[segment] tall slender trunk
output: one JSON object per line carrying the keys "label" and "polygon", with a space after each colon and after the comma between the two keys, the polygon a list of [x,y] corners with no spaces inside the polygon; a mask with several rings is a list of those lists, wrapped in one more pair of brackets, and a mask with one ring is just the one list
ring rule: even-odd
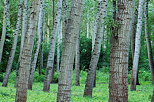
{"label": "tall slender trunk", "polygon": [[62,21],[59,26],[59,29],[57,37],[57,59],[56,63],[57,61],[57,67],[56,65],[57,69],[57,72],[61,71],[60,70],[60,46],[61,42],[62,30]]}
{"label": "tall slender trunk", "polygon": [[28,11],[27,12],[28,8],[28,0],[24,0],[23,9],[22,23],[22,29],[21,40],[20,51],[19,60],[18,58],[19,61],[17,62],[20,62],[20,60],[22,52],[24,42],[26,31],[27,33],[27,21],[28,15],[27,17]]}
{"label": "tall slender trunk", "polygon": [[132,16],[133,7],[132,5],[134,1],[132,0],[118,0],[118,5],[117,3],[118,10],[116,16],[116,22],[118,23],[118,27],[115,28],[116,30],[112,36],[112,44],[110,62],[110,71],[109,88],[109,102],[128,102],[128,80],[127,82],[128,74],[128,61],[129,51],[130,45],[129,47],[130,40]]}
{"label": "tall slender trunk", "polygon": [[71,91],[72,77],[73,65],[75,53],[75,48],[76,38],[79,31],[80,21],[82,9],[81,10],[82,6],[82,0],[72,0],[72,4],[71,9],[70,16],[68,20],[67,26],[66,27],[64,42],[65,43],[63,47],[63,49],[61,61],[61,72],[58,85],[57,102],[62,102],[62,101],[66,102],[70,102]]}
{"label": "tall slender trunk", "polygon": [[11,71],[12,65],[14,58],[17,45],[18,37],[18,35],[20,31],[21,22],[22,18],[22,13],[23,5],[22,7],[23,3],[23,0],[19,0],[18,9],[18,17],[16,27],[16,29],[13,35],[14,35],[14,38],[11,51],[10,54],[7,66],[5,76],[4,77],[2,86],[7,87],[9,76]]}
{"label": "tall slender trunk", "polygon": [[38,21],[39,6],[40,2],[43,2],[40,0],[34,0],[32,4],[31,11],[28,24],[28,28],[27,30],[25,39],[23,48],[21,58],[19,70],[19,77],[17,87],[16,94],[16,98],[15,102],[26,102],[27,98],[27,94],[28,84],[29,73],[31,61],[32,52],[34,41],[34,35],[36,31],[37,19]]}
{"label": "tall slender trunk", "polygon": [[1,63],[3,51],[4,44],[6,35],[7,31],[6,33],[6,29],[10,24],[9,25],[10,19],[9,20],[10,15],[10,11],[9,13],[10,9],[9,11],[10,6],[9,8],[10,4],[10,0],[4,0],[4,7],[3,18],[3,22],[2,35],[0,41],[0,63]]}
{"label": "tall slender trunk", "polygon": [[95,26],[97,26],[95,43],[93,53],[92,51],[92,55],[90,63],[87,77],[86,82],[85,88],[84,91],[84,96],[89,96],[91,97],[92,95],[94,79],[96,72],[96,70],[99,58],[101,47],[103,34],[104,32],[104,25],[105,19],[107,12],[107,10],[108,0],[100,0],[99,5],[98,17],[96,23],[97,25]]}
{"label": "tall slender trunk", "polygon": [[151,72],[152,80],[152,84],[154,84],[154,63],[152,51],[151,41],[150,40],[148,26],[148,0],[146,0],[145,5],[145,10],[144,14],[145,20],[145,34],[147,46],[148,53],[149,63],[150,68]]}
{"label": "tall slender trunk", "polygon": [[76,86],[80,86],[80,30],[78,34],[77,33],[76,45],[76,49],[75,53],[76,51],[75,56],[75,72],[76,70],[75,79],[75,84]]}
{"label": "tall slender trunk", "polygon": [[38,29],[37,36],[38,34],[37,38],[38,37],[37,41],[37,45],[36,52],[35,52],[33,61],[31,65],[31,69],[28,83],[28,89],[31,89],[32,91],[32,86],[34,77],[35,69],[36,69],[36,65],[39,53],[41,44],[41,36],[43,32],[43,23],[44,19],[43,21],[44,14],[43,16],[44,12],[43,14],[44,10],[44,1],[42,0],[41,4],[40,5],[40,9],[38,23],[38,27],[37,31]]}
{"label": "tall slender trunk", "polygon": [[131,90],[136,90],[136,83],[137,81],[136,80],[138,68],[139,59],[140,51],[140,44],[142,43],[140,43],[142,28],[142,24],[143,12],[144,0],[140,0],[139,2],[138,13],[138,20],[136,33],[135,44],[135,49],[133,62],[133,66],[131,80]]}
{"label": "tall slender trunk", "polygon": [[59,0],[58,3],[57,9],[56,16],[54,23],[53,29],[52,32],[52,36],[50,42],[50,48],[48,58],[47,64],[46,73],[44,81],[44,84],[43,91],[49,91],[50,89],[50,84],[52,77],[52,72],[54,68],[53,69],[54,65],[54,60],[55,50],[56,42],[57,34],[59,29],[57,28],[59,27],[62,14],[62,0]]}
{"label": "tall slender trunk", "polygon": [[20,64],[20,61],[23,47],[25,36],[25,35],[27,31],[27,22],[28,18],[27,20],[28,16],[27,17],[28,13],[28,0],[24,0],[23,9],[22,22],[22,30],[21,39],[20,52],[18,60],[18,63],[16,67],[16,81],[14,86],[17,87],[18,79],[19,78],[18,73],[19,68],[18,68]]}

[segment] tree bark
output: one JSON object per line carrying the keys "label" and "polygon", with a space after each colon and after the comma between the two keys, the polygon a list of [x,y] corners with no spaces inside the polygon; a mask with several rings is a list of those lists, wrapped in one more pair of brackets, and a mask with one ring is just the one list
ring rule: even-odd
{"label": "tree bark", "polygon": [[29,73],[31,61],[32,52],[34,41],[34,35],[36,31],[37,20],[38,20],[39,7],[41,0],[34,0],[31,8],[31,11],[28,24],[28,28],[27,30],[25,39],[23,48],[21,58],[19,70],[19,77],[17,87],[16,94],[16,98],[15,102],[26,102],[27,98],[27,94],[28,84]]}
{"label": "tree bark", "polygon": [[62,40],[61,35],[62,37],[62,21],[59,26],[59,29],[57,37],[57,62],[56,60],[57,64],[56,68],[57,66],[57,72],[60,72],[60,45],[62,41],[60,40]]}
{"label": "tree bark", "polygon": [[133,6],[132,7],[133,1],[134,0],[118,0],[118,5],[117,3],[118,10],[116,16],[116,21],[118,25],[118,28],[116,25],[116,31],[112,36],[112,44],[110,62],[110,71],[109,88],[109,102],[128,102],[128,80],[127,82],[128,74],[128,61],[130,40],[132,16]]}
{"label": "tree bark", "polygon": [[137,75],[138,67],[139,60],[140,48],[140,43],[142,28],[142,17],[143,19],[142,15],[143,17],[143,12],[144,0],[140,0],[139,2],[138,13],[138,20],[136,33],[135,44],[135,49],[133,61],[133,66],[131,80],[131,88],[132,92],[134,90],[136,90],[136,84],[137,80],[136,82],[137,77],[136,79]]}
{"label": "tree bark", "polygon": [[46,73],[44,81],[44,84],[43,91],[50,91],[50,83],[52,79],[52,71],[54,70],[53,66],[54,68],[54,58],[55,52],[56,42],[57,34],[59,29],[57,28],[59,27],[62,14],[62,0],[59,0],[58,3],[55,21],[54,20],[54,24],[52,32],[52,36],[50,42],[50,48],[48,58],[47,64]]}
{"label": "tree bark", "polygon": [[43,16],[44,12],[43,14],[44,10],[44,1],[42,0],[41,4],[40,5],[40,9],[38,21],[38,27],[37,31],[38,29],[37,36],[38,34],[37,38],[38,37],[37,41],[37,45],[36,52],[35,51],[33,62],[31,64],[31,69],[29,78],[28,83],[28,89],[32,90],[32,86],[34,77],[35,69],[36,69],[36,65],[39,53],[41,44],[41,36],[43,32],[43,23],[44,19],[43,21],[44,14]]}
{"label": "tree bark", "polygon": [[14,35],[14,38],[11,51],[10,54],[7,66],[5,76],[4,77],[2,86],[5,87],[7,87],[9,76],[11,71],[12,65],[14,58],[17,45],[19,30],[20,32],[21,21],[22,17],[22,13],[23,5],[22,7],[23,3],[23,0],[19,0],[18,9],[18,15],[16,27],[15,31],[13,35]]}
{"label": "tree bark", "polygon": [[84,96],[88,96],[92,97],[92,91],[94,82],[94,78],[96,73],[96,70],[99,58],[101,47],[102,41],[104,30],[104,26],[105,18],[107,14],[107,8],[108,0],[100,0],[99,5],[98,17],[96,23],[96,27],[97,25],[96,30],[97,28],[96,33],[96,37],[95,41],[94,50],[93,50],[91,59],[90,63],[87,77],[86,82],[85,88],[84,91]]}
{"label": "tree bark", "polygon": [[145,10],[144,14],[145,20],[145,33],[147,48],[148,52],[149,64],[151,72],[152,80],[152,84],[154,84],[154,64],[152,50],[151,42],[149,34],[148,25],[148,0],[146,0],[145,5]]}
{"label": "tree bark", "polygon": [[72,4],[71,9],[70,16],[68,20],[67,26],[66,27],[64,42],[65,43],[63,47],[63,49],[61,61],[61,72],[58,85],[57,102],[70,102],[71,89],[72,79],[73,64],[74,60],[75,52],[75,48],[76,38],[79,31],[80,21],[81,15],[82,9],[81,11],[82,5],[82,0],[72,0]]}
{"label": "tree bark", "polygon": [[77,33],[76,45],[76,49],[75,53],[76,51],[75,56],[75,72],[76,70],[75,79],[75,84],[76,86],[80,86],[80,30],[78,34]]}
{"label": "tree bark", "polygon": [[22,22],[22,30],[21,39],[20,52],[18,60],[18,63],[16,67],[16,81],[14,87],[17,87],[18,79],[19,78],[18,73],[19,67],[18,69],[20,62],[21,56],[24,42],[26,31],[27,33],[27,25],[28,15],[27,17],[28,13],[28,0],[24,0],[23,9]]}
{"label": "tree bark", "polygon": [[9,20],[10,15],[10,11],[9,13],[10,9],[9,11],[10,5],[10,0],[4,0],[4,7],[3,18],[3,22],[2,35],[0,41],[0,64],[2,60],[2,56],[4,44],[6,36],[6,32],[7,34],[6,29],[10,24],[9,25],[10,19]]}

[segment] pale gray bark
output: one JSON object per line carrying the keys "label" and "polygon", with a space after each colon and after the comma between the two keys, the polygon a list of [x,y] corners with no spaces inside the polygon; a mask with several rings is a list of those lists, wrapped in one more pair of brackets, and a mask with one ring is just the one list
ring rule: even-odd
{"label": "pale gray bark", "polygon": [[13,33],[14,37],[12,47],[9,58],[6,70],[5,76],[4,77],[2,86],[7,87],[9,76],[11,71],[12,65],[14,58],[17,45],[18,37],[18,35],[20,31],[21,22],[22,18],[22,14],[23,4],[23,0],[19,0],[18,9],[18,15],[16,27],[14,34]]}
{"label": "pale gray bark", "polygon": [[55,53],[56,41],[57,36],[59,28],[58,30],[58,26],[59,27],[62,14],[62,0],[59,0],[57,4],[58,4],[57,9],[56,15],[53,28],[52,31],[52,36],[50,42],[50,46],[48,58],[47,64],[46,73],[44,81],[44,84],[43,91],[49,91],[50,89],[50,83],[52,79],[52,71],[54,70],[53,66],[54,68],[54,57]]}
{"label": "pale gray bark", "polygon": [[3,18],[3,22],[2,35],[0,41],[0,63],[1,63],[3,51],[4,44],[6,36],[6,32],[7,34],[6,29],[10,24],[9,25],[10,19],[9,20],[10,15],[10,11],[9,13],[10,9],[9,11],[10,5],[10,0],[4,0],[4,7]]}
{"label": "pale gray bark", "polygon": [[143,12],[144,0],[140,0],[139,2],[138,13],[138,18],[137,22],[138,20],[136,33],[135,42],[135,48],[133,62],[132,74],[131,79],[131,90],[136,90],[136,84],[137,80],[136,82],[138,68],[139,58],[140,53],[140,49],[141,43],[140,43],[142,28],[142,24]]}
{"label": "pale gray bark", "polygon": [[75,56],[75,73],[76,71],[75,78],[75,84],[76,86],[80,86],[80,30],[77,36],[76,43],[76,49],[75,53],[76,51]]}
{"label": "pale gray bark", "polygon": [[73,65],[75,53],[75,49],[76,37],[79,31],[80,21],[81,16],[82,0],[72,0],[72,4],[71,9],[70,16],[68,20],[67,26],[66,27],[64,42],[65,43],[63,47],[61,62],[61,72],[58,85],[57,102],[70,102],[71,91],[72,77]]}
{"label": "pale gray bark", "polygon": [[62,21],[59,26],[59,29],[57,37],[57,67],[56,65],[57,69],[57,72],[61,71],[60,70],[60,44],[62,43],[61,39],[62,40],[61,36],[62,38]]}
{"label": "pale gray bark", "polygon": [[38,58],[39,53],[41,44],[41,36],[43,32],[43,23],[44,19],[43,21],[44,14],[43,16],[44,12],[43,14],[44,10],[44,0],[41,0],[43,1],[39,3],[42,3],[40,5],[40,9],[38,23],[38,25],[37,32],[38,30],[37,35],[37,46],[36,51],[34,55],[34,58],[31,64],[31,68],[28,84],[28,89],[31,89],[32,91],[32,86],[34,77],[35,69],[36,69],[36,65]]}
{"label": "pale gray bark", "polygon": [[107,8],[108,0],[100,0],[99,2],[99,6],[98,17],[96,21],[96,27],[97,25],[96,30],[97,28],[96,33],[96,37],[94,47],[92,54],[91,60],[90,63],[87,77],[86,82],[84,93],[84,96],[90,96],[91,98],[92,94],[92,92],[95,76],[96,70],[99,58],[101,47],[102,41],[104,30],[104,25],[105,19],[107,12]]}
{"label": "pale gray bark", "polygon": [[119,26],[114,28],[117,30],[113,33],[112,38],[112,44],[110,62],[110,71],[109,88],[109,102],[128,102],[128,60],[130,44],[131,28],[132,20],[133,2],[135,1],[131,0],[118,0],[118,5],[117,3],[118,10],[116,15],[117,17],[116,21],[118,25]]}
{"label": "pale gray bark", "polygon": [[145,5],[145,10],[144,14],[145,20],[145,33],[147,48],[148,52],[149,64],[151,72],[152,80],[152,84],[154,84],[154,63],[152,49],[150,37],[148,27],[149,26],[148,23],[148,0],[146,0]]}
{"label": "pale gray bark", "polygon": [[27,98],[28,81],[30,68],[32,53],[34,41],[34,36],[36,31],[36,27],[38,18],[39,9],[39,5],[41,0],[34,0],[32,4],[30,15],[28,22],[28,26],[25,39],[23,47],[23,51],[22,52],[20,64],[19,71],[19,77],[17,87],[16,94],[16,98],[15,102],[26,102]]}
{"label": "pale gray bark", "polygon": [[20,49],[19,60],[18,58],[19,61],[18,62],[20,63],[20,60],[22,52],[24,42],[25,36],[27,29],[27,19],[28,15],[27,17],[28,13],[28,0],[24,0],[23,9],[22,23],[22,28],[21,41]]}

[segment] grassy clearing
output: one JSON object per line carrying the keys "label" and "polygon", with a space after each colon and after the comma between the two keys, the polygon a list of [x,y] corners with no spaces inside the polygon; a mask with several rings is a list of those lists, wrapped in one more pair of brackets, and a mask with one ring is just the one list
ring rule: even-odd
{"label": "grassy clearing", "polygon": [[[109,74],[99,71],[97,73],[97,81],[96,88],[94,88],[93,96],[92,98],[88,97],[83,97],[84,85],[85,87],[86,72],[81,72],[81,86],[74,86],[74,75],[73,77],[71,99],[72,102],[108,102],[108,76]],[[51,84],[51,89],[50,93],[44,92],[42,91],[43,85],[43,83],[39,82],[35,82],[33,87],[33,91],[28,90],[28,98],[27,102],[56,102],[57,89],[58,85],[56,84]],[[150,82],[151,81],[141,81],[141,85],[137,86],[137,91],[130,91],[129,89],[129,102],[151,102],[152,93],[153,89],[153,87]],[[11,83],[9,83],[9,85],[7,88],[1,87],[1,82],[0,85],[0,102],[14,102],[15,100],[15,90],[13,82]],[[130,90],[130,85],[129,88]]]}

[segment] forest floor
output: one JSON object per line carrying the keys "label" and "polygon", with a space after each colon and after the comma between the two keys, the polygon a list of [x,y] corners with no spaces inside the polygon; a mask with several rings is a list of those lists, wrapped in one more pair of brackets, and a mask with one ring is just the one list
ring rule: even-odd
{"label": "forest floor", "polygon": [[[93,96],[92,98],[88,97],[83,97],[84,88],[85,84],[86,74],[85,72],[81,72],[81,84],[80,86],[76,86],[73,84],[72,85],[71,101],[74,102],[108,102],[108,90],[109,92],[108,85],[108,74],[100,72],[96,72],[98,73],[97,78],[97,82],[96,86],[93,91]],[[30,89],[28,92],[28,98],[27,102],[56,102],[57,89],[58,85],[56,84],[51,84],[51,88],[50,92],[44,92],[42,91],[43,85],[43,83],[39,82],[35,82],[33,86],[33,90],[31,91]],[[154,89],[150,81],[140,81],[140,85],[137,86],[137,91],[130,91],[130,84],[129,87],[129,102],[151,102],[152,94],[153,89]],[[14,84],[10,82],[8,87],[1,87],[2,82],[1,84],[0,82],[0,102],[14,102],[15,100],[15,95],[16,89],[14,88]],[[74,84],[74,75],[73,77],[73,82]]]}

